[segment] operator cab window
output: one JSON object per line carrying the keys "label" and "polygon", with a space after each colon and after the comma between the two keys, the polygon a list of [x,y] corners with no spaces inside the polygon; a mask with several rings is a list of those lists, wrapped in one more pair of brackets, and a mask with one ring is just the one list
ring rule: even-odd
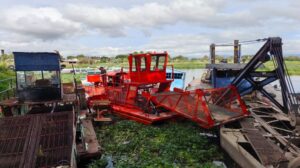
{"label": "operator cab window", "polygon": [[154,71],[158,70],[158,57],[156,56],[151,56],[151,70]]}
{"label": "operator cab window", "polygon": [[141,71],[146,71],[146,57],[142,57],[141,60]]}
{"label": "operator cab window", "polygon": [[154,71],[160,71],[164,70],[165,58],[165,56],[161,56],[153,55],[155,56],[151,56],[151,70]]}
{"label": "operator cab window", "polygon": [[165,56],[158,56],[158,69],[160,70],[164,70],[165,60]]}
{"label": "operator cab window", "polygon": [[137,63],[136,59],[138,58],[134,57],[133,56],[132,63],[132,72],[136,72],[137,70]]}

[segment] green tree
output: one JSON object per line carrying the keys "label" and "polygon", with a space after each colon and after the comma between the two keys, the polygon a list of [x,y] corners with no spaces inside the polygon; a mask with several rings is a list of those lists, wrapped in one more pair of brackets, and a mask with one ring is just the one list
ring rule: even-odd
{"label": "green tree", "polygon": [[1,59],[5,61],[6,60],[13,59],[13,54],[3,54],[1,57]]}
{"label": "green tree", "polygon": [[187,57],[180,55],[177,56],[172,59],[175,61],[188,61],[189,59]]}
{"label": "green tree", "polygon": [[298,56],[286,56],[284,59],[288,61],[300,61],[300,57]]}
{"label": "green tree", "polygon": [[127,61],[128,55],[126,54],[119,54],[121,55],[117,55],[115,58],[117,62],[121,62],[122,63]]}
{"label": "green tree", "polygon": [[106,63],[110,61],[110,58],[105,56],[101,56],[103,57],[100,57],[100,62],[102,63]]}
{"label": "green tree", "polygon": [[82,54],[78,55],[75,57],[78,59],[82,59],[86,57],[87,56],[85,56]]}
{"label": "green tree", "polygon": [[72,59],[76,58],[76,56],[67,56],[67,59]]}

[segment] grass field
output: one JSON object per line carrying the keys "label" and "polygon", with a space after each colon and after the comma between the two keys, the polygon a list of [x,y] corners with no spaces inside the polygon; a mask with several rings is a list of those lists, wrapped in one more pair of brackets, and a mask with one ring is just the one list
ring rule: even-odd
{"label": "grass field", "polygon": [[[62,83],[68,83],[73,82],[74,75],[70,73],[66,74],[63,74],[61,75]],[[83,77],[84,78],[86,75],[87,74],[76,74],[76,79],[79,83]]]}
{"label": "grass field", "polygon": [[[287,67],[288,71],[290,75],[300,75],[300,61],[285,61],[285,63]],[[265,64],[267,70],[269,70],[273,69],[274,66],[273,65],[271,62],[267,62],[269,63]]]}
{"label": "grass field", "polygon": [[[205,65],[208,64],[208,61],[200,61],[196,60],[198,61],[185,61],[171,62],[167,65],[173,65],[175,69],[201,69],[205,68]],[[290,75],[300,75],[300,61],[285,61],[286,64]],[[101,63],[103,64],[95,65],[86,65],[88,64],[79,65],[75,66],[78,68],[83,67],[81,68],[86,67],[97,68],[101,66],[108,68],[109,67],[128,67],[128,64],[126,63]],[[265,65],[267,70],[272,69],[272,63],[270,62],[266,64]]]}

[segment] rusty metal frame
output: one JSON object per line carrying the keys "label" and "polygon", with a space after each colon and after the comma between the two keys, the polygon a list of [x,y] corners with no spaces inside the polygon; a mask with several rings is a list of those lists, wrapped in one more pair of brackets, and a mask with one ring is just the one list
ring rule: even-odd
{"label": "rusty metal frame", "polygon": [[62,165],[72,166],[73,162],[73,147],[74,137],[73,133],[74,125],[74,113],[71,111],[67,112],[62,112],[45,114],[29,115],[22,116],[1,118],[0,123],[1,130],[0,131],[0,168],[9,167],[13,168],[16,167],[50,167]]}
{"label": "rusty metal frame", "polygon": [[26,159],[25,160],[26,154],[26,149],[28,148],[29,140],[30,135],[33,128],[32,122],[35,119],[29,116],[25,116],[23,117],[13,117],[1,118],[0,121],[0,128],[1,126],[0,133],[0,166],[1,168],[10,167],[19,167],[19,165],[23,165]]}

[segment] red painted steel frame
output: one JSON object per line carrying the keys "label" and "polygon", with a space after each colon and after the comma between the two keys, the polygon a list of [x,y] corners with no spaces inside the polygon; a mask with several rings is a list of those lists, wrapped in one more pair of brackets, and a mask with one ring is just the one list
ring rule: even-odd
{"label": "red painted steel frame", "polygon": [[90,82],[102,82],[102,79],[100,74],[91,74],[89,75],[88,73],[87,77],[87,81]]}
{"label": "red painted steel frame", "polygon": [[[228,88],[208,89],[203,90],[199,89],[194,91],[184,91],[179,89],[175,89],[174,92],[170,92],[170,87],[172,80],[166,80],[166,70],[168,55],[165,51],[165,53],[160,53],[132,54],[128,57],[129,65],[129,72],[117,71],[107,73],[108,82],[103,84],[98,90],[102,87],[103,91],[101,94],[91,96],[88,101],[103,99],[109,99],[114,112],[124,117],[146,124],[150,124],[156,121],[167,119],[172,117],[178,114],[189,119],[196,122],[201,126],[205,128],[210,128],[214,126],[226,123],[246,116],[249,114],[244,103],[241,99],[239,94],[234,86],[229,86]],[[156,109],[162,107],[168,110],[168,112],[164,112],[157,115],[150,112],[154,105]],[[226,92],[226,96],[222,94]],[[218,99],[222,96],[222,100]]]}
{"label": "red painted steel frame", "polygon": [[[175,89],[174,92],[168,92],[155,94],[151,95],[147,94],[143,94],[150,101],[154,102],[157,107],[163,107],[193,121],[197,122],[200,126],[206,128],[210,128],[222,124],[224,124],[237,119],[248,116],[249,114],[245,105],[237,91],[237,89],[233,86],[229,86],[228,88],[206,89],[205,90],[199,89],[192,91],[184,91],[179,89]],[[226,90],[229,90],[228,94],[224,96],[222,101],[219,101],[222,103],[218,103],[215,101],[219,99]]]}
{"label": "red painted steel frame", "polygon": [[[176,114],[169,112],[163,112],[158,115],[145,112],[143,108],[137,101],[138,97],[141,96],[141,92],[146,90],[150,93],[153,93],[169,91],[172,80],[166,80],[166,69],[168,57],[168,52],[162,53],[131,54],[128,58],[129,64],[129,72],[124,72],[122,67],[121,71],[116,71],[108,72],[106,76],[107,78],[107,83],[102,83],[98,86],[85,87],[86,91],[88,95],[88,104],[91,105],[94,100],[108,99],[111,101],[111,105],[114,112],[124,117],[146,124],[150,124],[157,121],[167,119],[172,117]],[[173,73],[173,67],[172,70]]]}

